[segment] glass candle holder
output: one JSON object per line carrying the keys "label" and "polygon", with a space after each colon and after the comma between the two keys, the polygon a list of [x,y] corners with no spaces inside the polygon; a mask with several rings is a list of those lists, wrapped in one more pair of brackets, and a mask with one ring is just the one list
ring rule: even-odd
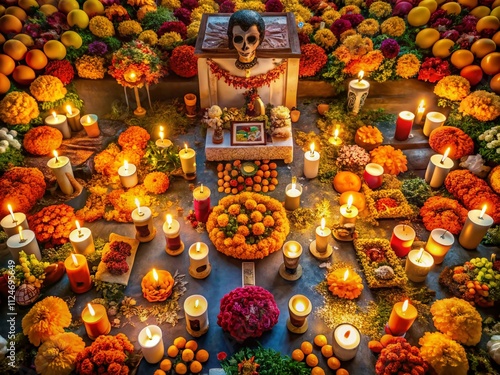
{"label": "glass candle holder", "polygon": [[312,304],[310,300],[304,295],[297,294],[291,297],[288,304],[289,316],[287,320],[287,326],[288,330],[294,333],[301,334],[306,332],[308,328],[308,323],[307,318],[312,310]]}
{"label": "glass candle holder", "polygon": [[287,241],[283,246],[283,255],[284,261],[280,267],[279,273],[284,279],[293,281],[299,279],[302,275],[302,267],[299,263],[300,257],[303,250],[301,245],[296,241]]}

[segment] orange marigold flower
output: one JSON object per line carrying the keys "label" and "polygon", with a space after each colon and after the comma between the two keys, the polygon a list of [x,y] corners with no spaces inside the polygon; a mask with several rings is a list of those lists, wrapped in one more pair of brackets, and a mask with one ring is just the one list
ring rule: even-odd
{"label": "orange marigold flower", "polygon": [[167,191],[169,187],[169,183],[170,183],[168,175],[162,172],[153,172],[148,174],[145,178],[144,183],[145,186],[148,191],[154,194],[161,194]]}
{"label": "orange marigold flower", "polygon": [[257,236],[261,235],[265,232],[265,228],[264,224],[259,222],[260,223],[255,223],[252,227],[252,233]]}

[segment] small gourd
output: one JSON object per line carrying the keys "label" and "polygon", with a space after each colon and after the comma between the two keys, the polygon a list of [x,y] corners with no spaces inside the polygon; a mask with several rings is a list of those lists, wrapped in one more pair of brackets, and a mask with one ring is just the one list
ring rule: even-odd
{"label": "small gourd", "polygon": [[40,294],[40,289],[31,284],[24,283],[20,285],[16,291],[15,296],[15,300],[18,305],[25,306],[31,305],[33,303],[37,300]]}
{"label": "small gourd", "polygon": [[487,344],[487,349],[490,356],[497,364],[500,364],[500,335],[493,335]]}

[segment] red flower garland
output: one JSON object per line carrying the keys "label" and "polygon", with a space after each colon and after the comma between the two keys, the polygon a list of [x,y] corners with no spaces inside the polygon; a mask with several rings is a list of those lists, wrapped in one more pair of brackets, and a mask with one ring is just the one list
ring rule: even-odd
{"label": "red flower garland", "polygon": [[223,78],[225,83],[236,88],[245,88],[243,89],[259,88],[269,84],[277,80],[285,71],[287,63],[283,62],[275,68],[263,74],[249,77],[241,77],[233,75],[219,66],[211,59],[207,59],[207,63],[210,69],[211,73],[215,75],[219,79]]}

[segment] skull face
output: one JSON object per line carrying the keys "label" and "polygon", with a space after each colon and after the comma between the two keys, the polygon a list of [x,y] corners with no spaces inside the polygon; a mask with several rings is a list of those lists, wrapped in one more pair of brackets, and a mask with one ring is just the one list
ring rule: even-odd
{"label": "skull face", "polygon": [[260,43],[260,34],[256,25],[252,25],[246,32],[239,26],[234,26],[233,31],[233,38],[232,42],[239,55],[239,61],[246,63],[250,62],[255,59],[256,50]]}

